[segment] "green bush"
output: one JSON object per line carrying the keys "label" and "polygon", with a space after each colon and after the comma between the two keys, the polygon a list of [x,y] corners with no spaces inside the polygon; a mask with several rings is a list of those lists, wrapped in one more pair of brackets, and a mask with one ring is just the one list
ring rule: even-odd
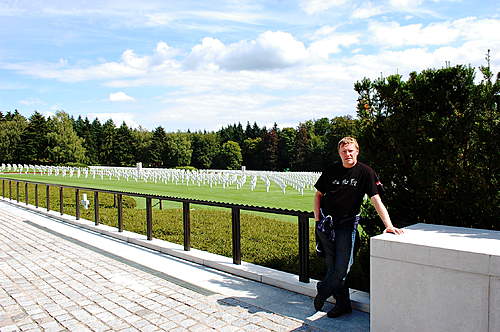
{"label": "green bush", "polygon": [[87,164],[79,162],[66,162],[68,163],[64,163],[62,166],[72,167],[87,168],[88,166]]}
{"label": "green bush", "polygon": [[425,70],[420,73],[411,73],[407,81],[403,81],[400,74],[374,80],[365,79],[355,84],[355,90],[359,93],[358,110],[362,132],[360,139],[362,157],[376,168],[386,188],[384,199],[396,224],[403,226],[420,222],[499,230],[498,216],[500,212],[498,181],[500,161],[497,144],[500,140],[500,114],[498,110],[500,90],[499,75],[495,81],[489,67],[480,67],[484,79],[476,84],[474,68],[462,66]]}
{"label": "green bush", "polygon": [[197,169],[196,167],[190,166],[176,166],[175,169],[182,169],[192,171],[196,171]]}

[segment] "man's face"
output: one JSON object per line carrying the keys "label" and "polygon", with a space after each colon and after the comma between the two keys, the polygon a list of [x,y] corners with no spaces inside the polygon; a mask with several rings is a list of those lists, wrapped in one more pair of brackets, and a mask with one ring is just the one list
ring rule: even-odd
{"label": "man's face", "polygon": [[340,146],[339,150],[339,154],[342,160],[343,166],[347,168],[350,168],[354,166],[357,162],[357,157],[359,153],[358,149],[356,148],[354,144],[350,143],[352,144],[344,144]]}

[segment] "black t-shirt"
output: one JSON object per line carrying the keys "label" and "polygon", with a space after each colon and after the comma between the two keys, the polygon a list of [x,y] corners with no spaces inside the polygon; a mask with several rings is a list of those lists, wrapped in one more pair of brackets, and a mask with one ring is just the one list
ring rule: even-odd
{"label": "black t-shirt", "polygon": [[320,206],[325,215],[330,215],[335,218],[340,218],[354,216],[359,214],[361,205],[365,194],[371,197],[379,193],[381,188],[381,184],[375,171],[368,166],[358,161],[352,168],[347,168],[343,167],[342,163],[336,163],[324,170],[315,185],[316,190],[324,194],[321,199]]}

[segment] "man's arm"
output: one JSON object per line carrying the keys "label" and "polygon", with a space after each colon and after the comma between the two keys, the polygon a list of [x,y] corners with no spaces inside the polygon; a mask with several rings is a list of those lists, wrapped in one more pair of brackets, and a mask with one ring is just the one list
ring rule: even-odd
{"label": "man's arm", "polygon": [[384,233],[388,232],[396,234],[402,234],[404,231],[393,226],[393,225],[390,219],[389,214],[387,210],[380,197],[380,195],[376,194],[370,198],[372,203],[381,219],[384,224],[385,228]]}
{"label": "man's arm", "polygon": [[313,199],[313,207],[314,217],[315,221],[319,221],[321,219],[320,206],[320,202],[321,198],[323,195],[323,193],[316,191],[315,195]]}

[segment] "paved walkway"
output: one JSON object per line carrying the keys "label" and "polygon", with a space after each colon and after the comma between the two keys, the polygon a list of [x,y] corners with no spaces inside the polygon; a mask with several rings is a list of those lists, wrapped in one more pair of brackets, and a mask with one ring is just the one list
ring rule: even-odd
{"label": "paved walkway", "polygon": [[[0,332],[9,331],[369,331],[369,314],[357,311],[337,319],[329,319],[324,312],[314,312],[311,298],[278,288],[227,274],[74,227],[49,217],[39,215],[0,200]],[[155,270],[147,266],[152,261],[164,267]],[[130,260],[112,253],[129,253]],[[328,310],[332,307],[328,303],[324,308]]]}

